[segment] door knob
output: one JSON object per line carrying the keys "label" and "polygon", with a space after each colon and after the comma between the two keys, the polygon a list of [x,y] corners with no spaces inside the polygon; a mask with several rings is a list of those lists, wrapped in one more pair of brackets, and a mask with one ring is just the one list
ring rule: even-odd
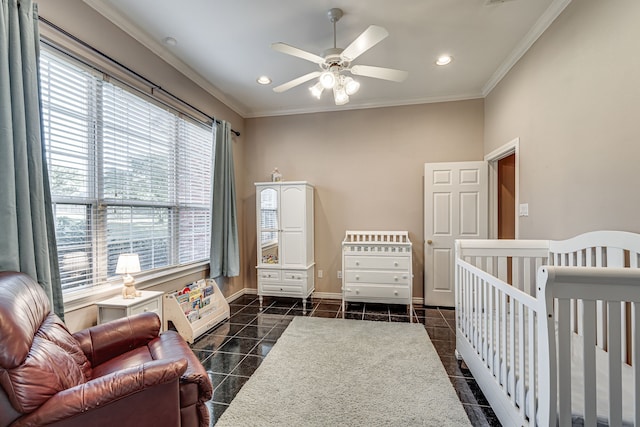
{"label": "door knob", "polygon": [[428,241],[427,239],[427,244],[431,245],[433,242],[433,241],[429,239]]}

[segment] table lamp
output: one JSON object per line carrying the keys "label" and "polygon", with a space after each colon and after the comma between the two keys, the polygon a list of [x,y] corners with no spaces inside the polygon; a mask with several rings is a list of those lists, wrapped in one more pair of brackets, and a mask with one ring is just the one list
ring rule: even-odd
{"label": "table lamp", "polygon": [[135,281],[131,274],[132,273],[136,273],[141,271],[138,254],[120,254],[118,260],[116,268],[116,274],[123,274],[123,298],[130,299],[142,294],[135,289]]}

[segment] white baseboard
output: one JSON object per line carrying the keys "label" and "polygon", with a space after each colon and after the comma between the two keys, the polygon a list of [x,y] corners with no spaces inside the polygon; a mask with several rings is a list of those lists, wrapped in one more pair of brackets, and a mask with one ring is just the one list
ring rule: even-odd
{"label": "white baseboard", "polygon": [[[253,288],[244,288],[226,298],[229,303],[230,303],[244,295],[257,295],[257,289]],[[329,299],[340,300],[342,299],[342,293],[328,292],[314,292],[312,295],[313,298]],[[424,298],[418,297],[413,297],[412,301],[414,305],[423,305],[424,301]]]}

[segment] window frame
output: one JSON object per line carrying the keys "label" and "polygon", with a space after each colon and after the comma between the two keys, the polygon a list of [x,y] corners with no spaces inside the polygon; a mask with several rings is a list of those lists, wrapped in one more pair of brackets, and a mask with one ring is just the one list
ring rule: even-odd
{"label": "window frame", "polygon": [[[167,216],[176,218],[169,220],[169,242],[168,265],[146,270],[136,275],[137,285],[140,289],[180,277],[187,276],[204,270],[209,263],[208,250],[199,253],[204,257],[181,262],[180,249],[180,210],[185,208],[178,195],[179,178],[177,173],[180,156],[174,154],[172,167],[175,171],[169,179],[175,180],[172,185],[176,188],[169,203],[106,198],[104,192],[104,145],[102,129],[103,121],[96,115],[90,127],[88,144],[96,161],[88,160],[89,194],[85,197],[70,197],[51,194],[55,210],[59,206],[84,206],[87,218],[85,231],[91,250],[93,263],[91,267],[93,278],[92,283],[81,287],[69,287],[62,290],[66,308],[68,302],[76,306],[83,306],[91,303],[121,286],[121,278],[117,275],[110,276],[107,271],[109,239],[107,235],[107,210],[111,207],[167,208]],[[60,60],[69,62],[93,75],[98,79],[97,86],[101,87],[105,83],[113,84],[145,101],[170,112],[174,117],[175,134],[174,149],[178,150],[182,126],[182,121],[196,125],[210,133],[211,150],[214,143],[213,133],[215,128],[211,123],[205,123],[174,107],[154,98],[134,87],[96,71],[96,67],[81,60],[50,42],[41,43],[41,49]],[[194,203],[188,204],[188,209],[195,211],[209,210],[206,227],[210,236],[211,229],[210,208],[206,203]],[[211,202],[211,184],[207,201]],[[194,230],[193,226],[189,224],[189,230]],[[213,179],[211,171],[209,183]],[[207,249],[205,244],[200,250]],[[101,105],[95,108],[102,109]]]}

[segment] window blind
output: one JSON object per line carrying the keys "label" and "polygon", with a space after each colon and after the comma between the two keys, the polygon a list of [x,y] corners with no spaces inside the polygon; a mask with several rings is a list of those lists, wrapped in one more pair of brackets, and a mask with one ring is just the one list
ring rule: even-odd
{"label": "window blind", "polygon": [[209,255],[210,236],[212,128],[195,122],[123,86],[107,81],[100,75],[67,58],[63,58],[50,48],[43,47],[41,51],[41,85],[44,133],[56,224],[56,231],[63,290],[76,289],[103,283],[114,275],[118,256],[122,253],[138,253],[142,271],[173,266],[207,259]]}

